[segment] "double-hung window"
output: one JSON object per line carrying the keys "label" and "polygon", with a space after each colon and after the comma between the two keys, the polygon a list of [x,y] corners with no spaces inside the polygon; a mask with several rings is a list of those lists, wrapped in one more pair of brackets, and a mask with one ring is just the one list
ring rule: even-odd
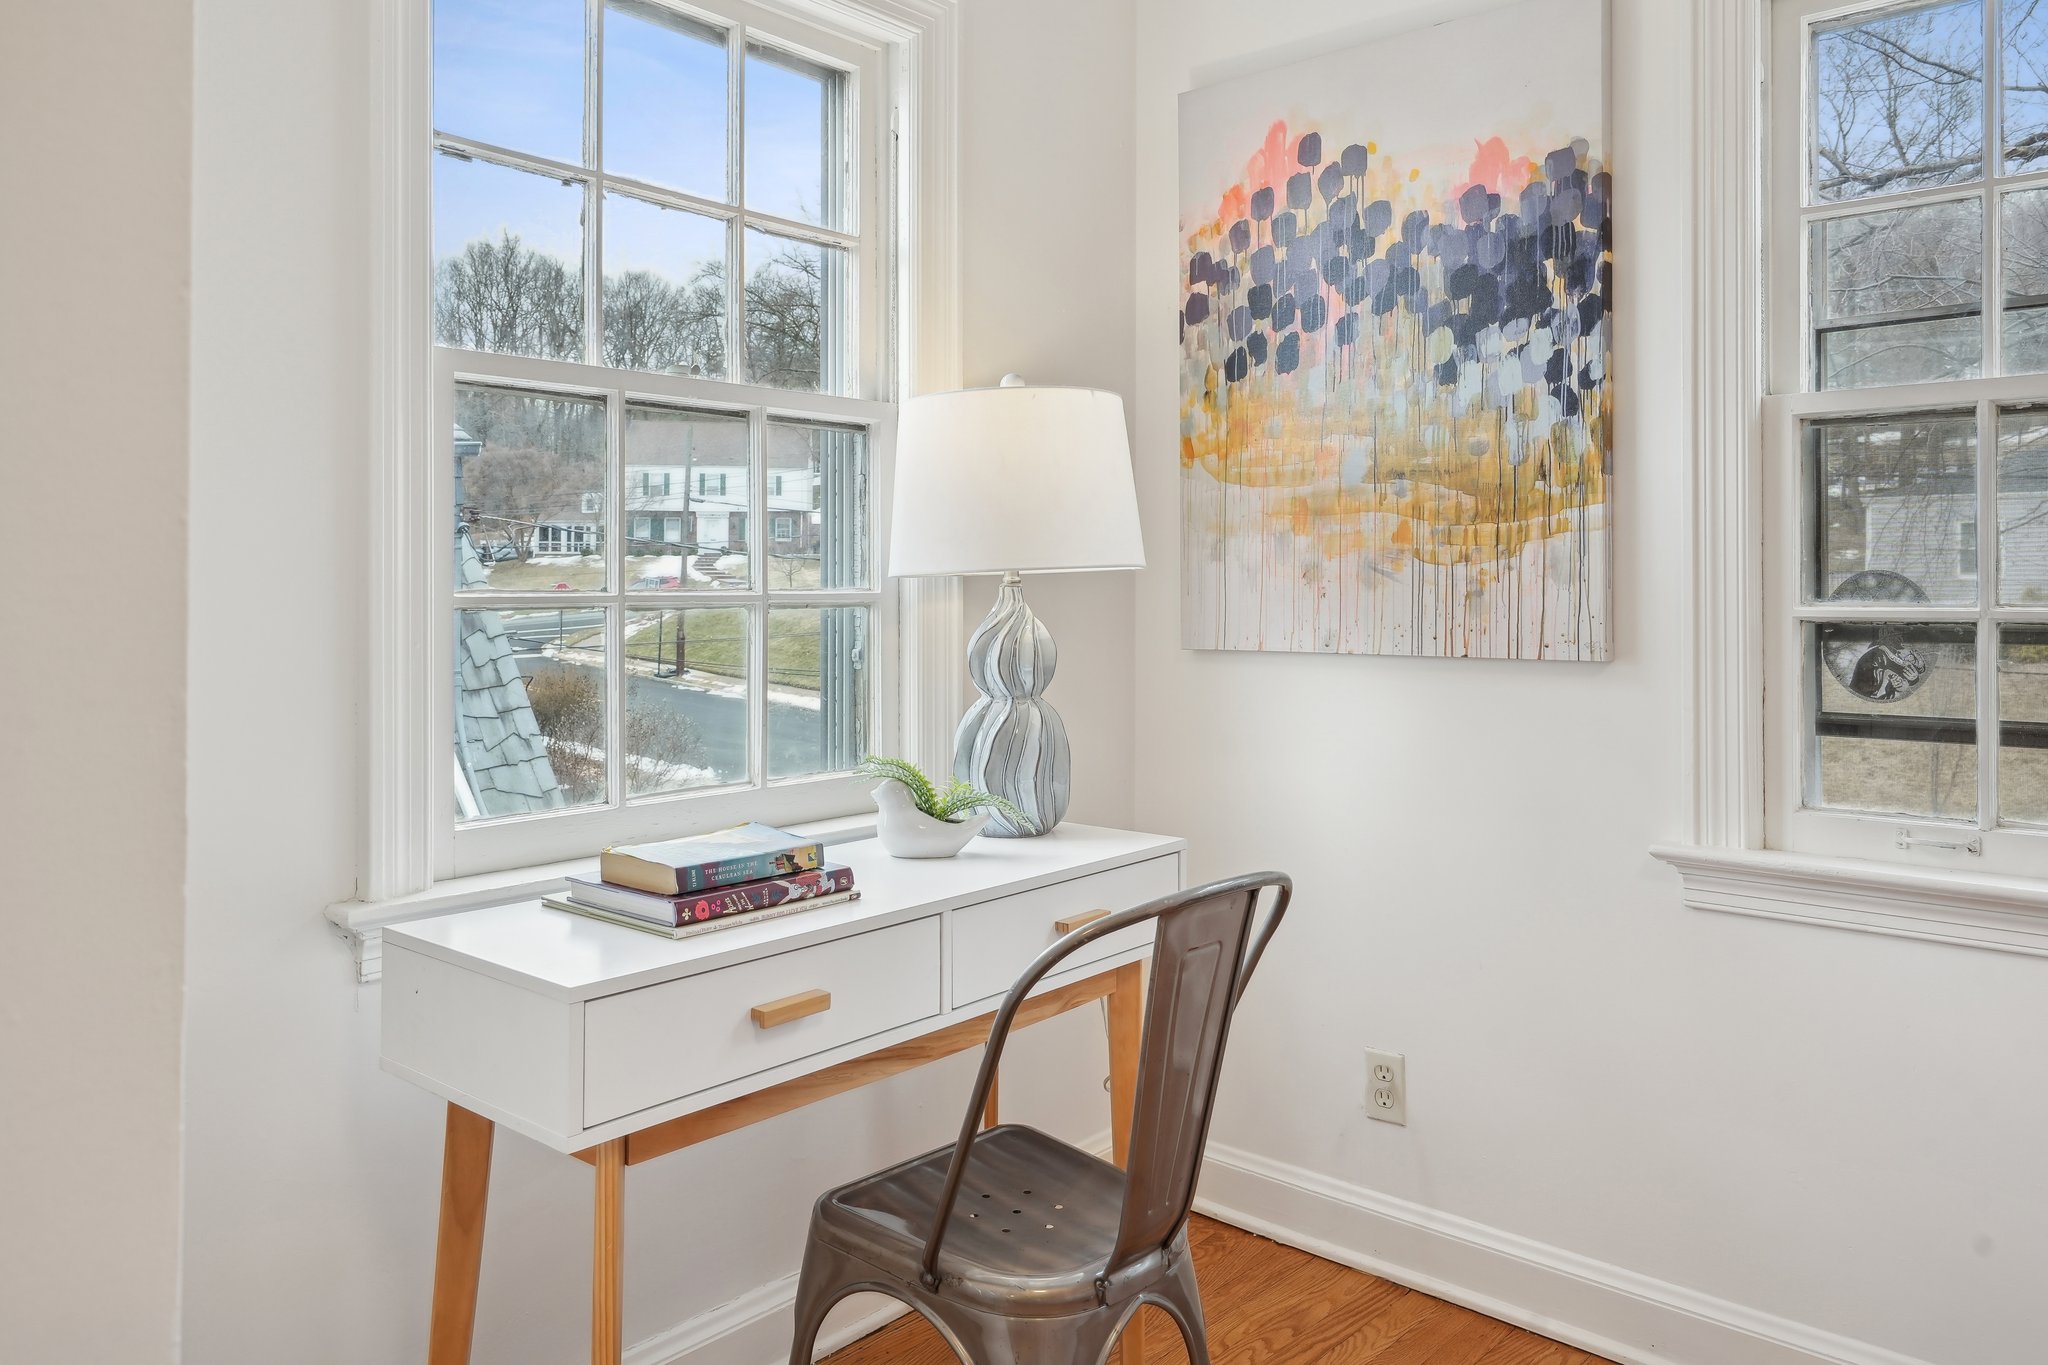
{"label": "double-hung window", "polygon": [[1771,846],[1801,852],[1928,861],[2033,875],[2048,871],[2048,5],[2034,0],[1965,0],[1855,7],[1782,0],[1772,10],[1767,237],[1768,391],[1765,407],[1766,837]]}
{"label": "double-hung window", "polygon": [[[879,592],[879,513],[895,386],[887,67],[880,48],[772,6],[671,4],[661,0],[433,0],[432,278],[435,504],[422,510],[442,545],[433,595],[448,626],[433,702],[451,785],[434,862],[443,875],[573,856],[612,842],[747,818],[803,820],[856,808],[851,769],[894,725],[890,605]],[[815,536],[758,538],[770,492],[789,476],[818,491]]]}

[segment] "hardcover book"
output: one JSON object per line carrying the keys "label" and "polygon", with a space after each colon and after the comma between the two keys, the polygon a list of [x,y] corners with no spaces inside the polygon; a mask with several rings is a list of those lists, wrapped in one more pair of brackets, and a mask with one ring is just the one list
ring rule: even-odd
{"label": "hardcover book", "polygon": [[856,890],[794,900],[773,907],[670,926],[628,915],[620,914],[566,898],[550,896],[541,898],[545,907],[677,940],[719,930],[762,921],[858,899],[861,893]]}
{"label": "hardcover book", "polygon": [[672,897],[758,880],[790,876],[822,867],[824,845],[757,822],[681,839],[608,848],[600,856],[600,877],[615,885]]}
{"label": "hardcover book", "polygon": [[679,896],[663,896],[576,877],[567,878],[569,900],[671,927],[780,905],[789,901],[827,896],[853,889],[853,869],[844,865],[828,864],[816,870]]}

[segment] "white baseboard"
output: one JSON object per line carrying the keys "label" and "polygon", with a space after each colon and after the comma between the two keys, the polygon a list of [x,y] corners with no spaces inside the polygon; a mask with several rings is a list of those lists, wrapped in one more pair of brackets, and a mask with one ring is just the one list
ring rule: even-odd
{"label": "white baseboard", "polygon": [[[789,1276],[748,1292],[741,1297],[636,1344],[623,1353],[625,1365],[785,1365],[793,1331],[796,1276]],[[819,1338],[820,1356],[839,1349],[887,1325],[910,1309],[900,1302],[877,1297],[875,1309],[841,1322],[829,1322]]]}
{"label": "white baseboard", "polygon": [[[1211,1143],[1195,1207],[1207,1215],[1329,1260],[1377,1275],[1627,1365],[1932,1365],[1923,1360],[1750,1308],[1313,1172]],[[627,1349],[624,1365],[784,1365],[792,1328],[795,1275],[762,1286]],[[829,1323],[820,1338],[820,1355],[843,1348],[910,1311],[898,1302],[875,1297],[869,1310]],[[1110,1144],[1105,1133],[1083,1147],[1105,1155]]]}
{"label": "white baseboard", "polygon": [[1303,1169],[1211,1143],[1195,1207],[1211,1216],[1329,1260],[1377,1275],[1627,1365],[1931,1365],[1925,1361],[1747,1307]]}

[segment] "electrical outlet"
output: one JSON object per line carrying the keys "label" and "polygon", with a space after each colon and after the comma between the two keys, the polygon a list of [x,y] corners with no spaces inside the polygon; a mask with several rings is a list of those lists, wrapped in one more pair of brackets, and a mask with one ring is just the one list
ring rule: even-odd
{"label": "electrical outlet", "polygon": [[1368,1070],[1367,1105],[1368,1117],[1393,1124],[1405,1126],[1407,1097],[1404,1055],[1368,1049],[1366,1056]]}

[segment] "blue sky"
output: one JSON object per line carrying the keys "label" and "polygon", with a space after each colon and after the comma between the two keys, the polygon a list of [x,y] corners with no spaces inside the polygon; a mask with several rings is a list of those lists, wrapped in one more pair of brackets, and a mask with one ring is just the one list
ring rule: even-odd
{"label": "blue sky", "polygon": [[[579,0],[436,0],[434,125],[441,132],[582,165],[583,7]],[[725,50],[717,32],[640,2],[606,11],[605,38],[605,170],[719,200],[727,199]],[[823,85],[818,76],[749,50],[746,60],[746,196],[750,209],[813,222],[820,221]],[[581,192],[575,187],[508,168],[436,155],[434,254],[449,255],[467,241],[511,229],[529,244],[575,263],[581,256]],[[650,269],[687,280],[698,263],[723,256],[723,229],[717,221],[614,196],[607,202],[604,246],[607,270]]]}

